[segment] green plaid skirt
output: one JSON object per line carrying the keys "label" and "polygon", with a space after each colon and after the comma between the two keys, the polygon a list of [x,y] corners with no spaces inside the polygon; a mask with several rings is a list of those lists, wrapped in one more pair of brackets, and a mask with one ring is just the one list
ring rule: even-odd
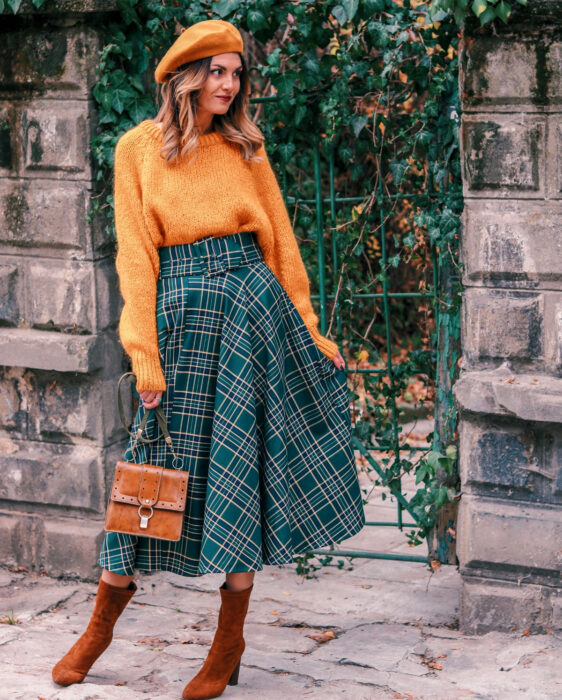
{"label": "green plaid skirt", "polygon": [[[346,376],[319,350],[290,297],[265,262],[253,232],[242,232],[159,249],[160,272],[157,284],[157,322],[159,350],[167,387],[161,401],[174,447],[189,474],[186,510],[181,541],[173,542],[106,532],[99,556],[99,565],[118,574],[133,574],[134,570],[164,570],[191,577],[208,573],[258,571],[265,564],[291,563],[296,554],[345,539],[359,532],[366,522],[351,440],[351,425]],[[123,459],[172,467],[172,456],[161,439],[151,445],[138,445],[133,459],[131,437]],[[158,429],[153,413],[146,424],[149,437],[156,437]],[[137,427],[145,409],[140,405],[132,423]]]}

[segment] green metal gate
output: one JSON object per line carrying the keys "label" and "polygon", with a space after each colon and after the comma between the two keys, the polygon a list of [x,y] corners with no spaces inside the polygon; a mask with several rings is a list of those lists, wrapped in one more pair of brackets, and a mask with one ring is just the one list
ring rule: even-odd
{"label": "green metal gate", "polygon": [[[329,283],[326,273],[329,262],[332,270],[339,269],[336,221],[337,208],[364,203],[366,197],[342,197],[336,195],[334,177],[334,149],[327,158],[328,192],[324,191],[322,183],[326,180],[322,167],[322,158],[317,134],[313,135],[311,147],[313,162],[313,197],[288,196],[286,166],[281,172],[283,194],[289,213],[295,205],[305,205],[315,210],[314,224],[310,227],[315,239],[318,270],[318,294],[313,294],[312,299],[317,300],[320,320],[320,332],[324,335],[328,332],[327,322],[328,302],[335,302],[335,317],[337,325],[337,337],[341,336],[342,322],[342,312],[337,299],[336,289],[328,289]],[[354,434],[353,441],[355,448],[380,478],[382,484],[396,501],[396,519],[391,521],[366,521],[367,527],[395,527],[401,530],[408,527],[416,528],[424,524],[413,510],[402,488],[402,479],[395,475],[400,472],[401,453],[432,450],[432,446],[416,446],[400,443],[400,429],[395,395],[391,390],[391,438],[376,445],[367,445]],[[381,291],[355,294],[354,301],[361,299],[382,302],[385,335],[386,363],[385,368],[369,369],[347,367],[346,372],[349,376],[355,373],[375,375],[385,379],[392,390],[396,368],[393,362],[391,338],[392,306],[394,300],[401,299],[425,298],[431,300],[436,326],[439,325],[437,296],[439,272],[439,255],[432,253],[433,287],[431,295],[418,291],[400,291],[389,288],[388,279],[383,276]],[[310,554],[378,559],[385,559],[429,563],[428,555],[414,555],[385,552],[330,548],[310,550]],[[383,192],[381,176],[377,196],[380,224],[378,235],[382,267],[386,270],[388,259],[385,224],[389,200],[396,198],[407,199],[411,195],[406,194],[388,195]],[[390,466],[384,466],[379,459],[380,452],[390,456]],[[251,102],[273,102],[278,98],[274,97],[251,98]],[[325,233],[329,229],[329,244],[325,244]],[[436,400],[435,407],[436,412],[439,404]]]}

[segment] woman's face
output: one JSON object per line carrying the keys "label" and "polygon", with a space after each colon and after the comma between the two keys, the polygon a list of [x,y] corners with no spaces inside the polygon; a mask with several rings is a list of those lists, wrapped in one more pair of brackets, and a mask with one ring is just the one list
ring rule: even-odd
{"label": "woman's face", "polygon": [[[240,89],[240,74],[243,70],[239,53],[231,52],[217,55],[212,57],[210,68],[210,73],[203,87],[199,92],[198,103],[198,115],[204,122],[215,114],[226,114],[234,98]],[[225,97],[229,99],[219,99]]]}

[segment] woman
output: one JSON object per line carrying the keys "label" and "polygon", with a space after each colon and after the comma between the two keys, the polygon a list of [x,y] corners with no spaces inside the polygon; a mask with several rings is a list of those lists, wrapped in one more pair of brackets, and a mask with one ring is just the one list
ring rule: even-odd
{"label": "woman", "polygon": [[[181,541],[173,542],[107,532],[100,553],[101,576],[94,611],[86,632],[53,669],[53,679],[62,686],[81,681],[111,640],[115,622],[136,590],[134,570],[165,570],[189,577],[224,571],[217,631],[202,669],[183,690],[183,699],[218,697],[228,684],[235,684],[245,644],[242,630],[256,571],[266,564],[291,563],[295,554],[353,536],[365,525],[362,501],[355,467],[345,373],[344,362],[336,344],[319,334],[310,299],[309,281],[275,175],[268,161],[261,132],[248,117],[249,85],[241,35],[231,23],[207,19],[182,32],[156,68],[155,78],[162,86],[162,104],[155,120],[145,120],[124,134],[116,145],[114,195],[118,248],[116,262],[124,304],[119,327],[121,341],[131,359],[141,403],[133,424],[137,427],[145,411],[162,404],[174,446],[189,474],[187,504]],[[162,440],[133,452],[130,440],[124,460],[170,466],[170,456]],[[147,431],[157,435],[154,416],[149,416]]]}

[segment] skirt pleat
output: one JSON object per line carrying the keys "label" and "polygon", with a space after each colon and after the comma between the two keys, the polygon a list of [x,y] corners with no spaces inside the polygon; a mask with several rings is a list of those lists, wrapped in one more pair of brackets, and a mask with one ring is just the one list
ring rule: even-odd
{"label": "skirt pleat", "polygon": [[[253,232],[243,232],[160,249],[160,274],[157,285],[157,322],[159,351],[167,387],[161,400],[175,450],[189,476],[186,509],[181,540],[173,542],[107,532],[100,551],[99,565],[116,573],[131,574],[136,570],[164,570],[187,576],[221,572],[258,571],[266,564],[291,563],[297,554],[351,537],[366,524],[351,438],[351,426],[346,377],[321,353],[289,296],[265,262]],[[172,467],[172,455],[162,439],[151,445],[138,445],[133,455],[133,438],[129,439],[124,460]],[[146,423],[149,437],[159,434],[153,414]],[[146,409],[140,406],[132,422],[136,428]]]}

